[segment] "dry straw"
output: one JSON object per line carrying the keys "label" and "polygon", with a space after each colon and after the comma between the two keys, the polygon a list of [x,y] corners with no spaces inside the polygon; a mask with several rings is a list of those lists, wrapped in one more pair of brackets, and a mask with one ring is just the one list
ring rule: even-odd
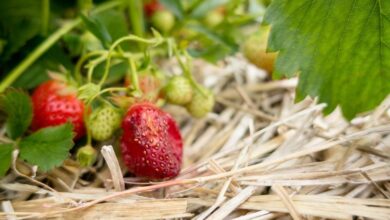
{"label": "dry straw", "polygon": [[[73,160],[66,161],[64,165],[47,174],[37,173],[32,168],[20,161],[15,161],[12,172],[0,181],[2,190],[0,219],[56,218],[61,219],[232,219],[240,220],[257,219],[352,219],[356,217],[372,219],[390,219],[390,98],[373,112],[361,115],[351,122],[345,121],[338,110],[325,117],[320,111],[326,107],[309,98],[299,103],[294,103],[294,90],[298,80],[264,81],[265,75],[247,64],[239,57],[233,57],[217,67],[199,63],[194,63],[200,79],[213,89],[217,97],[215,112],[200,120],[191,119],[182,109],[172,106],[165,107],[179,120],[185,141],[183,170],[177,179],[160,182],[149,182],[139,178],[123,178],[121,165],[112,147],[102,146],[102,155],[94,167],[80,170]],[[174,73],[176,68],[168,63],[166,69]]]}

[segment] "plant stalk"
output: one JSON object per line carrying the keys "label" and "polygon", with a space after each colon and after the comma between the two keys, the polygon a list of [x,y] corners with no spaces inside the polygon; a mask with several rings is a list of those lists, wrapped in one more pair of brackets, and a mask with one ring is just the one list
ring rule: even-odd
{"label": "plant stalk", "polygon": [[42,19],[41,34],[44,36],[46,36],[48,32],[49,21],[50,11],[50,0],[42,0]]}

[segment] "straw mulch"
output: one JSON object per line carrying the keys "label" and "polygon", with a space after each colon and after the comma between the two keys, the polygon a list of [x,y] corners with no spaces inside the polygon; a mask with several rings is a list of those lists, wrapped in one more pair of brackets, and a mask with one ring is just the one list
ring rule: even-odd
{"label": "straw mulch", "polygon": [[[216,66],[194,63],[198,79],[214,90],[217,102],[214,113],[201,120],[191,119],[182,108],[167,105],[166,110],[174,115],[180,124],[185,141],[185,158],[181,175],[174,180],[162,182],[150,182],[134,177],[124,177],[110,142],[100,149],[102,153],[94,167],[80,170],[73,160],[66,161],[64,165],[47,174],[38,173],[20,161],[15,161],[12,172],[0,181],[2,206],[1,219],[37,218],[72,219],[186,219],[190,218],[201,219],[351,219],[355,217],[373,219],[390,219],[390,98],[373,112],[361,115],[350,122],[345,121],[338,110],[325,117],[321,112],[326,106],[308,98],[298,103],[294,103],[294,90],[297,83],[296,79],[269,81],[264,73],[249,65],[239,56],[230,58]],[[164,67],[172,72],[178,71],[171,62]]]}

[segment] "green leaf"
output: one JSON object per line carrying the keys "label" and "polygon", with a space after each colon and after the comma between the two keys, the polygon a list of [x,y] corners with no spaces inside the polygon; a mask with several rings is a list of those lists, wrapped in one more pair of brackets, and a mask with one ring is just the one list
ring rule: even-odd
{"label": "green leaf", "polygon": [[41,1],[35,1],[15,0],[9,1],[0,1],[0,38],[7,42],[4,46],[3,52],[1,55],[0,60],[5,61],[9,59],[11,55],[24,45],[26,44],[26,42],[35,36],[40,32],[41,24]]}
{"label": "green leaf", "polygon": [[204,0],[195,8],[194,8],[191,14],[193,17],[198,18],[205,16],[207,13],[208,12],[220,6],[229,2],[228,0]]}
{"label": "green leaf", "polygon": [[82,53],[83,49],[83,44],[81,36],[77,34],[71,32],[64,35],[63,38],[62,38],[65,44],[67,49],[69,50],[70,56],[74,57],[78,56]]}
{"label": "green leaf", "polygon": [[198,49],[188,48],[188,52],[192,57],[197,58],[202,58],[212,63],[215,63],[228,55],[232,53],[232,51],[225,47],[218,45],[213,45],[211,46],[206,48],[200,49]]}
{"label": "green leaf", "polygon": [[69,151],[73,145],[73,138],[72,125],[69,123],[67,123],[62,125],[44,128],[39,130],[31,135],[21,140],[19,145],[20,149],[20,157],[30,163],[39,167],[43,171],[47,171],[57,166],[61,165],[68,156]]}
{"label": "green leaf", "polygon": [[126,19],[123,13],[117,10],[108,10],[103,12],[102,12],[93,16],[92,17],[97,20],[106,28],[112,39],[112,41],[114,41],[120,38],[129,34],[127,26]]}
{"label": "green leaf", "polygon": [[4,176],[6,172],[7,172],[11,165],[12,159],[13,144],[0,144],[0,177]]}
{"label": "green leaf", "polygon": [[1,106],[3,111],[7,114],[6,125],[5,123],[7,135],[11,138],[15,139],[21,136],[26,131],[30,124],[32,119],[32,103],[28,95],[22,91],[13,89],[8,89],[6,93],[1,96],[0,101]]}
{"label": "green leaf", "polygon": [[30,89],[34,88],[43,82],[48,80],[49,78],[48,74],[48,70],[55,71],[59,70],[61,65],[62,66],[69,70],[73,69],[73,65],[69,56],[65,54],[61,47],[57,44],[52,46],[48,51],[25,71],[12,85],[14,87],[26,89]]}
{"label": "green leaf", "polygon": [[180,0],[160,0],[159,2],[166,8],[172,12],[177,18],[182,19],[184,16],[184,11],[182,3]]}
{"label": "green leaf", "polygon": [[111,36],[106,27],[100,21],[95,18],[91,17],[89,18],[82,14],[80,14],[80,16],[82,19],[88,30],[92,32],[102,43],[105,48],[109,48],[112,41],[112,40]]}
{"label": "green leaf", "polygon": [[331,112],[337,105],[341,106],[344,116],[349,119],[353,118],[357,113],[368,111],[377,106],[390,92],[390,0],[345,0],[339,1],[319,0],[315,1],[309,0],[298,0],[294,1],[282,0],[273,0],[265,16],[265,22],[272,25],[271,33],[268,46],[270,51],[279,51],[274,76],[292,76],[299,71],[299,84],[297,90],[298,98],[302,99],[305,95],[319,96],[319,101],[327,103],[326,113]]}
{"label": "green leaf", "polygon": [[202,25],[196,25],[192,24],[187,27],[195,31],[211,40],[215,43],[228,48],[232,50],[232,51],[236,51],[238,49],[238,45],[234,42],[227,38],[227,36],[220,35],[207,28]]}

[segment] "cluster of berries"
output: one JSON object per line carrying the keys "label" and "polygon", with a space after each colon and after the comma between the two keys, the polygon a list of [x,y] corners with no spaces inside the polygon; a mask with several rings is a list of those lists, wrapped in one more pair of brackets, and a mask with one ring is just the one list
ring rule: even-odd
{"label": "cluster of berries", "polygon": [[177,176],[180,171],[182,156],[183,143],[179,128],[172,116],[165,112],[155,104],[156,95],[170,103],[185,107],[191,115],[198,118],[204,116],[213,109],[214,99],[212,92],[200,85],[195,85],[189,80],[183,76],[175,76],[168,80],[165,86],[161,87],[157,78],[150,76],[142,76],[139,83],[144,98],[139,98],[124,109],[117,107],[106,101],[97,108],[91,109],[86,107],[84,102],[77,97],[77,89],[69,85],[69,83],[57,80],[50,80],[37,87],[32,95],[34,117],[32,123],[32,129],[37,130],[45,127],[58,125],[68,122],[73,123],[74,139],[76,141],[85,136],[87,128],[92,138],[97,141],[105,141],[113,137],[116,132],[121,128],[120,144],[122,153],[122,158],[129,171],[138,176],[155,179],[170,178]]}

